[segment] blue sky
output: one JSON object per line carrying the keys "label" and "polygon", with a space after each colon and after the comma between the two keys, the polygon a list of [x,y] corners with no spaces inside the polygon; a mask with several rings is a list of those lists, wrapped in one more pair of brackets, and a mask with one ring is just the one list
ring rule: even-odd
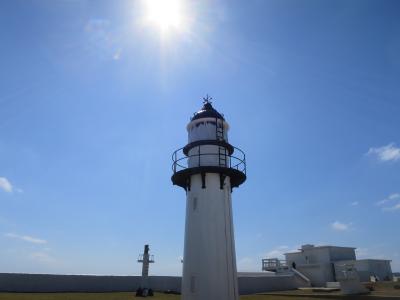
{"label": "blue sky", "polygon": [[358,247],[359,258],[392,258],[392,268],[400,272],[400,239],[398,233],[400,214],[400,22],[398,1],[185,1],[182,26],[164,31],[146,21],[144,4],[140,1],[12,1],[0,2],[0,272],[91,274],[140,274],[140,267],[136,260],[145,243],[149,243],[157,262],[151,267],[151,274],[180,274],[183,248],[185,192],[171,184],[171,153],[187,143],[185,127],[191,115],[201,107],[202,97],[209,93],[214,99],[214,106],[225,115],[231,126],[230,141],[247,153],[248,181],[232,194],[238,271],[258,271],[261,257],[279,255],[307,243]]}

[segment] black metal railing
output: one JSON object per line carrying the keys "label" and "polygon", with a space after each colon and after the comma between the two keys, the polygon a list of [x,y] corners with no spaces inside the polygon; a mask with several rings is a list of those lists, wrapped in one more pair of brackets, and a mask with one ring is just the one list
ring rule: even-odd
{"label": "black metal railing", "polygon": [[[142,254],[140,254],[137,260],[139,262],[143,262],[144,260],[144,255]],[[153,263],[154,261],[154,255],[150,255],[148,256],[149,262],[149,263]]]}
{"label": "black metal railing", "polygon": [[[226,151],[222,151],[218,148],[216,148],[216,152],[205,152],[209,150],[210,145],[200,145],[193,148],[197,150],[197,153],[185,155],[183,151],[184,148],[181,148],[175,151],[172,155],[172,169],[174,173],[187,169],[192,168],[207,166],[214,166],[234,169],[243,173],[246,175],[246,159],[245,154],[240,148],[234,147],[234,152],[230,154]],[[205,162],[201,159],[205,157],[215,158],[215,163]],[[204,149],[206,146],[208,149]]]}
{"label": "black metal railing", "polygon": [[265,271],[269,271],[272,269],[282,268],[286,268],[287,266],[287,261],[285,260],[280,260],[276,258],[272,258],[274,259],[262,259],[262,270]]}

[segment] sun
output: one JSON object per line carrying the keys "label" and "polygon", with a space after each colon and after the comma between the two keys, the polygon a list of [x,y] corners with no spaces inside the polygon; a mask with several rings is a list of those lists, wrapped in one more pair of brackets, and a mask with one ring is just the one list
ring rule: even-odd
{"label": "sun", "polygon": [[147,21],[155,25],[163,32],[167,32],[173,30],[177,30],[182,29],[183,17],[183,9],[182,0],[143,0],[145,5],[146,13],[145,11]]}

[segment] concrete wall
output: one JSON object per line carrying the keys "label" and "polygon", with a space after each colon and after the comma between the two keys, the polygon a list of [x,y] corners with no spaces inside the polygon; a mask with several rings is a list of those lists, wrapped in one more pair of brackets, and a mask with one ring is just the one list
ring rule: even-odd
{"label": "concrete wall", "polygon": [[287,262],[288,266],[292,266],[293,261],[294,262],[297,264],[305,264],[307,263],[304,256],[302,252],[295,252],[291,253],[287,253],[285,254],[285,258]]}
{"label": "concrete wall", "polygon": [[355,250],[354,248],[340,247],[334,247],[330,248],[330,260],[331,262],[347,260],[354,260],[356,259]]}
{"label": "concrete wall", "polygon": [[303,249],[299,252],[287,253],[285,255],[289,265],[294,261],[297,264],[308,264],[327,263],[344,260],[355,260],[356,257],[354,248],[346,247],[323,246],[321,247],[308,247]]}
{"label": "concrete wall", "polygon": [[330,262],[330,249],[327,247],[321,247],[323,248],[316,247],[312,247],[314,248],[309,248],[305,249],[300,252],[287,253],[285,254],[287,262],[289,266],[295,261],[296,265],[311,264],[322,263],[326,263]]}
{"label": "concrete wall", "polygon": [[333,265],[330,263],[322,263],[320,264],[310,264],[298,265],[297,264],[296,269],[306,276],[311,282],[312,286],[321,287],[325,286],[326,282],[333,281],[334,281],[333,270]]}
{"label": "concrete wall", "polygon": [[[134,291],[139,287],[141,276],[104,276],[82,275],[63,275],[29,274],[0,273],[0,292],[97,292]],[[264,275],[267,273],[253,273],[253,274],[238,276],[239,294],[252,294],[252,293],[294,289],[303,285],[297,279],[292,275]],[[150,285],[154,290],[159,291],[172,290],[180,292],[181,284],[181,277],[165,276],[149,276]]]}
{"label": "concrete wall", "polygon": [[323,247],[325,248],[311,248],[304,250],[303,254],[305,257],[306,262],[311,264],[318,263],[328,263],[330,260],[330,250],[331,249]]}
{"label": "concrete wall", "polygon": [[361,259],[363,260],[341,261],[334,264],[342,264],[346,263],[353,264],[357,270],[361,281],[365,282],[370,281],[370,276],[377,276],[380,281],[388,280],[392,280],[393,278],[390,262],[389,260],[369,259]]}
{"label": "concrete wall", "polygon": [[361,281],[369,281],[371,276],[375,275],[378,276],[379,280],[392,280],[393,276],[389,260],[369,259],[356,260],[355,249],[350,247],[342,247],[328,246],[314,247],[311,245],[306,245],[307,247],[303,246],[300,252],[287,253],[285,254],[288,266],[292,266],[293,261],[296,265],[296,269],[310,279],[313,286],[325,286],[326,282],[336,281],[335,275],[337,275],[337,265],[339,264],[348,263],[353,264],[357,270]]}
{"label": "concrete wall", "polygon": [[285,254],[288,266],[292,266],[293,261],[296,265],[296,269],[309,278],[313,286],[325,286],[327,282],[335,281],[335,270],[333,264],[334,262],[344,260],[351,260],[355,259],[355,253],[354,248],[348,247],[323,246],[319,247],[315,247],[311,245],[307,245],[307,247],[303,246],[301,252],[287,253]]}
{"label": "concrete wall", "polygon": [[[393,278],[390,262],[389,260],[384,260],[368,259],[370,268],[370,272],[377,276],[378,276],[379,280],[383,281],[386,280],[392,280]],[[358,262],[360,261],[355,261]]]}
{"label": "concrete wall", "polygon": [[295,288],[299,287],[298,283],[293,275],[277,275],[275,276],[239,276],[238,279],[239,290],[239,294],[243,295],[247,294],[251,294],[270,291],[275,291],[295,289]]}
{"label": "concrete wall", "polygon": [[64,275],[30,274],[14,274],[0,273],[0,291],[31,292],[83,292],[96,291],[100,292],[123,291],[134,291],[139,287],[141,276],[101,276],[79,275]]}

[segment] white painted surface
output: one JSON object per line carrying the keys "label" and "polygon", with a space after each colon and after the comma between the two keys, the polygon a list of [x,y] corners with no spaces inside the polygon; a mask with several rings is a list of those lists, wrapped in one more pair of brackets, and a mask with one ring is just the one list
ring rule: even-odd
{"label": "white painted surface", "polygon": [[389,281],[393,280],[393,275],[390,263],[390,260],[376,259],[360,259],[362,260],[342,261],[335,263],[335,269],[337,264],[341,264],[345,263],[350,264],[354,264],[355,268],[356,268],[361,281],[364,282],[371,281],[371,277],[375,278],[379,281]]}
{"label": "white painted surface", "polygon": [[[182,300],[238,300],[238,287],[233,227],[230,178],[226,176],[222,190],[220,186],[220,174],[206,173],[205,180],[205,188],[203,188],[202,178],[200,174],[191,175],[191,187],[187,193],[184,256],[183,264],[182,295]],[[189,122],[187,127],[189,143],[201,140],[216,140],[216,124],[224,127],[224,137],[227,141],[228,124],[219,119],[217,123],[215,118],[203,118]],[[190,150],[189,154],[194,156],[189,159],[189,167],[202,166],[220,166],[219,155],[219,146],[211,145],[203,145]],[[208,155],[197,157],[199,151]]]}
{"label": "white painted surface", "polygon": [[236,261],[233,228],[230,183],[229,177],[225,179],[224,189],[220,190],[220,179],[218,174],[206,173],[206,189],[202,188],[201,174],[193,175],[191,179],[191,190],[187,193],[185,239],[185,244],[183,270],[182,293],[184,300],[231,300],[238,299],[238,293],[236,267]]}
{"label": "white painted surface", "polygon": [[300,251],[298,252],[287,253],[285,254],[288,265],[290,265],[294,262],[299,265],[305,264],[328,263],[344,260],[355,260],[355,248],[351,247],[324,246],[304,245]]}
{"label": "white painted surface", "polygon": [[304,281],[304,285],[307,286],[311,286],[311,282],[309,278],[302,273],[296,269],[291,269],[291,270],[294,274],[294,275],[298,277],[303,281]]}
{"label": "white painted surface", "polygon": [[335,267],[336,267],[336,275],[337,279],[340,284],[342,294],[347,295],[361,294],[367,292],[366,288],[361,284],[359,276],[357,270],[354,265],[354,263],[337,263]]}
{"label": "white painted surface", "polygon": [[338,282],[327,282],[326,284],[326,288],[335,288],[340,289],[340,283]]}
{"label": "white painted surface", "polygon": [[[191,168],[201,166],[218,166],[220,165],[218,148],[219,148],[219,146],[213,145],[203,145],[196,147],[192,148],[189,152],[190,157],[188,160],[188,167]],[[226,148],[221,147],[221,151]],[[226,154],[228,153],[223,153]]]}
{"label": "white painted surface", "polygon": [[355,259],[355,248],[349,247],[323,246],[303,245],[300,251],[285,254],[288,266],[292,266],[295,262],[296,269],[302,273],[308,278],[309,278],[313,286],[321,287],[326,286],[326,282],[336,281],[333,263],[339,259]]}
{"label": "white painted surface", "polygon": [[149,288],[148,276],[149,272],[149,264],[150,266],[149,259],[149,255],[148,253],[144,253],[143,255],[142,262],[142,274],[141,287],[144,288]]}
{"label": "white painted surface", "polygon": [[[187,126],[188,136],[188,141],[189,143],[201,140],[217,140],[216,131],[216,118],[201,118],[190,122]],[[218,119],[218,127],[224,127],[224,137],[225,141],[228,141],[228,137],[227,133],[229,129],[229,124],[225,121]]]}
{"label": "white painted surface", "polygon": [[288,266],[292,266],[293,262],[295,263],[297,269],[309,278],[313,286],[325,286],[327,282],[338,280],[337,277],[338,272],[337,265],[350,264],[354,265],[355,268],[361,281],[370,281],[370,276],[377,276],[381,280],[392,280],[393,276],[389,260],[366,259],[356,260],[355,248],[351,247],[323,246],[303,245],[299,252],[285,253]]}

